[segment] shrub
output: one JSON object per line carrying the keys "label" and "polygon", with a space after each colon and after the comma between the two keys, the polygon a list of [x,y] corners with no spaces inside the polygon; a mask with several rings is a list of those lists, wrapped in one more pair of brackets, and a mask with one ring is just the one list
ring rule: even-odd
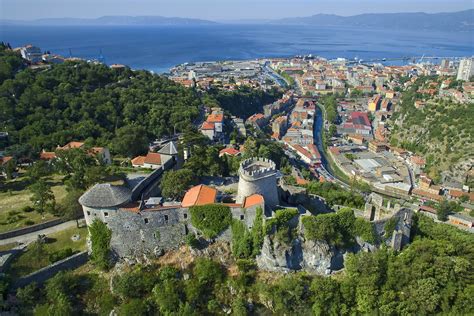
{"label": "shrub", "polygon": [[96,219],[89,228],[90,236],[92,247],[91,261],[97,265],[100,268],[104,270],[108,269],[110,265],[110,260],[109,256],[111,235],[111,231],[106,225],[106,224]]}
{"label": "shrub", "polygon": [[30,226],[35,224],[35,222],[31,220],[26,220],[25,223],[25,225]]}
{"label": "shrub", "polygon": [[385,237],[391,237],[394,230],[395,230],[398,220],[398,218],[396,217],[392,217],[385,223],[384,228],[385,234],[384,232]]}
{"label": "shrub", "polygon": [[74,252],[71,248],[66,248],[53,253],[49,254],[49,261],[52,263],[62,260],[71,256],[75,253]]}
{"label": "shrub", "polygon": [[114,278],[113,282],[115,291],[122,297],[131,299],[136,298],[142,298],[151,293],[154,285],[158,280],[158,276],[152,271],[150,271],[141,267],[139,267],[132,271],[124,273]]}
{"label": "shrub", "polygon": [[231,212],[229,206],[214,204],[199,206],[194,206],[190,208],[191,218],[191,222],[193,226],[200,230],[207,238],[212,238],[216,237],[219,233],[226,229],[231,224],[232,218]]}
{"label": "shrub", "polygon": [[276,231],[277,230],[283,226],[286,226],[291,219],[298,215],[298,210],[296,209],[284,209],[280,210],[276,210],[274,217],[266,221],[265,230],[266,234],[270,234],[275,226]]}
{"label": "shrub", "polygon": [[375,243],[377,240],[377,235],[373,224],[361,218],[356,218],[354,224],[354,230],[353,230],[355,235],[360,237],[365,241],[371,243]]}
{"label": "shrub", "polygon": [[330,244],[337,246],[343,246],[346,244],[354,242],[355,236],[359,236],[364,240],[368,242],[375,243],[377,240],[377,236],[373,224],[364,220],[364,219],[355,217],[353,211],[350,209],[343,209],[336,213],[323,214],[315,216],[307,216],[303,217],[302,221],[304,228],[305,236],[307,239],[325,241]]}
{"label": "shrub", "polygon": [[233,219],[231,227],[232,231],[232,252],[235,258],[248,258],[252,255],[253,251],[253,243],[252,236],[248,230],[245,224],[238,220]]}
{"label": "shrub", "polygon": [[33,210],[35,209],[31,206],[24,206],[22,209],[23,212],[28,213],[35,211]]}
{"label": "shrub", "polygon": [[190,234],[186,236],[186,243],[189,247],[194,248],[199,248],[200,244],[199,241],[194,234]]}

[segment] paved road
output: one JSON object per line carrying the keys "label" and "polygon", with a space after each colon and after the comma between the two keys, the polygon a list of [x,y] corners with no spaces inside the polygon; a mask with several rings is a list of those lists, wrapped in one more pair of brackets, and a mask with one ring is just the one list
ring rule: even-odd
{"label": "paved road", "polygon": [[4,245],[13,243],[17,242],[18,243],[29,243],[36,240],[38,235],[42,234],[47,235],[61,231],[72,227],[76,227],[77,223],[76,224],[76,220],[72,220],[60,224],[55,226],[40,230],[30,233],[2,240],[0,240],[0,245]]}

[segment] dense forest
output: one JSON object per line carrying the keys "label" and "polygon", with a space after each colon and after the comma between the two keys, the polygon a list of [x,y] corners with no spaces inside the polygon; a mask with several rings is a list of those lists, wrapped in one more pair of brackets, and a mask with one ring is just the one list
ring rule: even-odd
{"label": "dense forest", "polygon": [[199,105],[220,106],[229,113],[245,118],[262,110],[263,105],[273,102],[281,96],[281,92],[277,90],[265,91],[242,87],[235,91],[212,90],[208,93],[200,93],[177,84],[162,76],[154,75],[146,71],[133,71],[129,68],[119,69],[111,69],[105,65],[82,62],[67,62],[63,64],[34,70],[26,67],[20,56],[2,46],[0,52],[0,130],[9,132],[9,145],[18,144],[28,144],[35,152],[44,149],[53,149],[72,140],[86,140],[89,144],[107,146],[118,136],[152,139],[184,130],[199,116]]}
{"label": "dense forest", "polygon": [[434,223],[431,219],[417,215],[413,242],[400,253],[384,248],[375,252],[361,252],[347,256],[344,272],[328,277],[317,276],[300,272],[288,274],[258,272],[253,259],[234,259],[225,257],[221,252],[216,260],[200,257],[190,262],[182,258],[174,264],[139,265],[126,269],[120,274],[106,274],[96,271],[69,273],[60,273],[50,280],[43,289],[33,284],[19,290],[17,303],[19,314],[54,315],[84,314],[89,315],[108,315],[113,308],[120,315],[272,315],[369,315],[465,315],[474,313],[474,276],[472,266],[474,259],[473,238],[471,234],[446,225]]}
{"label": "dense forest", "polygon": [[276,88],[269,91],[258,90],[245,86],[244,86],[234,91],[229,91],[213,89],[209,91],[210,95],[218,101],[222,108],[231,114],[246,119],[256,113],[262,113],[264,105],[272,103],[282,96],[282,92]]}
{"label": "dense forest", "polygon": [[185,88],[161,76],[154,75],[145,71],[133,71],[129,69],[112,69],[104,65],[82,62],[69,62],[39,70],[26,69],[18,71],[23,63],[20,57],[14,53],[2,50],[0,57],[0,96],[1,130],[9,132],[9,144],[30,144],[36,151],[43,148],[50,149],[73,140],[89,140],[98,145],[107,145],[114,138],[118,129],[130,126],[129,132],[141,127],[150,138],[158,137],[181,130],[195,119],[199,112],[200,98],[193,90]]}

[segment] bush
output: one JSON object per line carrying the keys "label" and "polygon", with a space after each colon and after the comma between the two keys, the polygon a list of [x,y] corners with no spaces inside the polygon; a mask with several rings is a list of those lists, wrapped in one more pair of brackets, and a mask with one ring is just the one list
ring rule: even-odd
{"label": "bush", "polygon": [[35,222],[31,220],[27,220],[23,223],[25,223],[25,225],[30,226],[35,224]]}
{"label": "bush", "polygon": [[35,211],[33,210],[35,209],[31,206],[24,206],[22,209],[23,212],[28,213]]}
{"label": "bush", "polygon": [[74,252],[71,248],[66,248],[53,253],[49,254],[49,261],[52,263],[62,260],[71,256],[75,253]]}
{"label": "bush", "polygon": [[100,268],[104,270],[108,269],[110,265],[110,260],[109,255],[110,249],[111,231],[106,225],[106,224],[96,219],[89,228],[90,236],[92,247],[91,261],[95,264]]}
{"label": "bush", "polygon": [[212,238],[216,237],[219,233],[226,229],[231,224],[232,218],[231,212],[229,206],[214,204],[199,206],[194,206],[190,208],[191,218],[191,222],[193,226],[200,230],[207,238]]}
{"label": "bush", "polygon": [[266,234],[270,234],[274,228],[277,230],[283,226],[286,226],[291,219],[298,215],[298,210],[296,209],[284,209],[280,210],[277,210],[275,213],[274,217],[273,217],[266,222],[265,226],[265,230]]}
{"label": "bush", "polygon": [[238,220],[234,219],[231,226],[232,232],[232,253],[235,258],[248,258],[252,256],[253,250],[253,243],[252,236],[244,223]]}
{"label": "bush", "polygon": [[186,236],[186,243],[189,247],[194,248],[199,248],[200,244],[199,240],[198,240],[194,234],[190,234]]}
{"label": "bush", "polygon": [[355,217],[353,211],[350,209],[342,209],[336,213],[323,214],[315,216],[307,216],[303,217],[302,222],[304,227],[304,231],[306,239],[325,241],[330,244],[337,246],[343,246],[354,242],[356,235],[368,242],[375,243],[377,240],[377,236],[373,224],[364,220],[364,219]]}
{"label": "bush", "polygon": [[154,285],[158,280],[158,276],[154,272],[139,267],[133,271],[124,273],[114,278],[113,282],[115,291],[123,298],[142,298],[151,293]]}

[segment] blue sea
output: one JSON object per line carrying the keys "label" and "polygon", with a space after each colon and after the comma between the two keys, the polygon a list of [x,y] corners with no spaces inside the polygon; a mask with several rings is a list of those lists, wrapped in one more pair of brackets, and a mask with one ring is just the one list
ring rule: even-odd
{"label": "blue sea", "polygon": [[15,47],[30,43],[57,54],[65,56],[74,56],[89,59],[96,59],[102,56],[107,64],[119,63],[128,65],[135,69],[145,69],[157,72],[165,72],[171,67],[184,62],[251,59],[269,57],[287,57],[296,55],[311,54],[328,58],[342,57],[352,59],[390,58],[409,56],[474,56],[474,33],[438,32],[399,30],[381,30],[329,27],[264,25],[215,25],[206,26],[145,27],[141,26],[66,26],[0,26],[0,40],[8,42]]}

